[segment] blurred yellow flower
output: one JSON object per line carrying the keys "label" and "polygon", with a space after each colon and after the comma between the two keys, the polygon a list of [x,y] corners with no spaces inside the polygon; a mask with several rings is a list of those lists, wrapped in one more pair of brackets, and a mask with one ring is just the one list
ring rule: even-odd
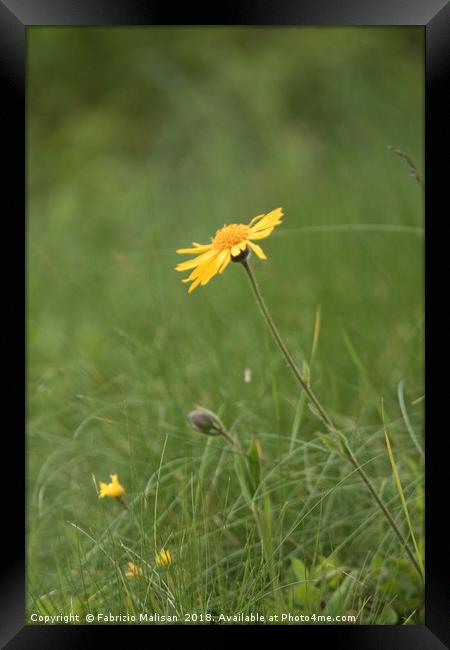
{"label": "blurred yellow flower", "polygon": [[231,260],[240,261],[248,247],[261,259],[267,259],[261,247],[253,241],[268,237],[276,226],[280,224],[283,213],[280,207],[268,213],[254,217],[249,224],[229,224],[218,230],[210,244],[200,244],[193,242],[193,248],[179,249],[175,252],[182,254],[198,254],[194,258],[178,264],[174,269],[180,271],[193,270],[189,276],[181,282],[191,282],[189,293],[193,291],[199,284],[206,285],[212,277],[218,273],[222,273]]}
{"label": "blurred yellow flower", "polygon": [[169,567],[172,563],[172,557],[170,551],[164,548],[156,555],[155,560],[156,565],[160,566]]}
{"label": "blurred yellow flower", "polygon": [[143,573],[142,569],[138,567],[135,563],[131,562],[128,562],[128,566],[130,570],[124,574],[128,577],[136,577],[143,574]]}
{"label": "blurred yellow flower", "polygon": [[125,494],[125,490],[119,482],[117,474],[111,474],[111,483],[107,484],[103,482],[99,482],[99,498],[108,497],[113,497],[117,498],[121,497]]}

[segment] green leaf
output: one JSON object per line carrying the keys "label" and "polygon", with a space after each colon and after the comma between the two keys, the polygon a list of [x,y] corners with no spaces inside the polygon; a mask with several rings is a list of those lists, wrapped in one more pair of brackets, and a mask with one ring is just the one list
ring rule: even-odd
{"label": "green leaf", "polygon": [[334,453],[341,453],[341,450],[339,444],[330,434],[326,434],[319,432],[315,433],[325,445]]}
{"label": "green leaf", "polygon": [[383,565],[383,561],[382,557],[378,554],[375,554],[373,557],[370,565],[371,571],[374,575],[379,575],[382,569]]}
{"label": "green leaf", "polygon": [[309,570],[301,560],[297,558],[291,558],[292,567],[295,577],[300,583],[292,588],[292,592],[294,604],[300,607],[312,609],[319,609],[321,592],[314,584],[314,580],[311,579]]}
{"label": "green leaf", "polygon": [[383,608],[379,618],[384,624],[390,625],[394,625],[398,623],[398,615],[392,606],[386,604]]}
{"label": "green leaf", "polygon": [[303,562],[299,559],[295,558],[291,558],[292,568],[294,572],[296,579],[300,580],[304,580],[304,581],[308,579],[308,571],[306,567]]}
{"label": "green leaf", "polygon": [[261,446],[256,436],[253,436],[247,456],[248,461],[249,471],[252,483],[253,493],[257,490],[260,484],[261,480],[261,469],[262,451]]}
{"label": "green leaf", "polygon": [[393,453],[392,448],[385,421],[383,401],[381,405],[382,415],[382,419],[384,428],[385,440],[389,458],[397,490],[399,494],[405,517],[416,554],[417,562],[421,572],[422,576],[424,576],[425,571],[422,557],[414,532],[410,517],[408,508],[403,489],[400,477]]}
{"label": "green leaf", "polygon": [[239,484],[241,488],[241,492],[247,504],[251,506],[253,499],[253,492],[250,487],[251,481],[248,465],[245,458],[240,451],[234,454],[235,465],[235,469]]}
{"label": "green leaf", "polygon": [[320,605],[320,590],[310,582],[306,582],[306,583],[293,587],[293,601],[296,606],[313,610],[318,610]]}
{"label": "green leaf", "polygon": [[331,589],[336,589],[342,581],[344,577],[339,560],[335,556],[331,555],[328,557],[319,557],[319,562],[312,568],[311,573],[315,580],[323,579]]}
{"label": "green leaf", "polygon": [[349,604],[350,596],[357,583],[354,574],[352,573],[346,576],[338,588],[334,591],[327,604],[326,609],[326,614],[331,616],[340,615]]}

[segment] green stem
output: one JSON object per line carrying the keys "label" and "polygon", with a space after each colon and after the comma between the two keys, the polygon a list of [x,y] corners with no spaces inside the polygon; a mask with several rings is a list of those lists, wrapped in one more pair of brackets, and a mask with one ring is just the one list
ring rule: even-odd
{"label": "green stem", "polygon": [[233,447],[235,443],[235,442],[233,438],[227,431],[220,429],[219,431],[218,429],[219,436],[220,435],[226,439]]}
{"label": "green stem", "polygon": [[282,339],[266,306],[252,270],[246,259],[241,262],[247,274],[259,307],[274,338],[294,375],[316,409],[323,422],[329,427],[333,427],[331,419],[323,408],[299,370]]}
{"label": "green stem", "polygon": [[[305,392],[313,406],[316,414],[319,418],[326,426],[329,432],[338,433],[331,418],[322,406],[298,368],[293,359],[279,333],[264,301],[254,275],[247,259],[240,261],[249,279],[257,303],[269,329],[289,366],[298,382]],[[367,475],[360,465],[343,434],[339,432],[339,436],[344,447],[346,457],[353,466],[366,486],[404,548],[421,578],[423,579],[423,574],[417,561],[412,551],[385,505],[380,497],[377,493],[375,488]]]}
{"label": "green stem", "polygon": [[410,559],[421,578],[424,579],[423,572],[412,550],[406,541],[386,506],[377,493],[372,483],[363,468],[359,464],[346,439],[343,441],[344,447],[347,453],[347,457],[366,485],[373,497],[384,514],[391,527],[404,547]]}

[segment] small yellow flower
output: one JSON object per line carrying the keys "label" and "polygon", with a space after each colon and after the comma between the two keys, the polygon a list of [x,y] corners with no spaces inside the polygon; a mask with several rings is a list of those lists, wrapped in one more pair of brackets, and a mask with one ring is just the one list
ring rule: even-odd
{"label": "small yellow flower", "polygon": [[99,498],[108,497],[112,497],[117,498],[121,497],[125,494],[125,490],[119,482],[117,474],[111,474],[111,483],[107,484],[103,482],[99,482],[99,487],[100,491],[99,494]]}
{"label": "small yellow flower", "polygon": [[155,557],[155,562],[157,566],[165,567],[169,567],[172,563],[172,557],[170,551],[164,548],[160,550],[160,551]]}
{"label": "small yellow flower", "polygon": [[124,574],[128,577],[136,577],[142,575],[143,573],[142,569],[138,567],[135,563],[131,562],[128,562],[128,566],[130,570]]}
{"label": "small yellow flower", "polygon": [[175,252],[182,254],[198,254],[194,258],[178,264],[174,269],[180,271],[193,270],[189,276],[181,282],[191,282],[189,293],[193,291],[199,284],[204,285],[208,283],[215,274],[222,273],[232,259],[237,258],[246,251],[248,246],[261,259],[267,259],[261,247],[253,241],[268,237],[276,226],[280,224],[283,213],[280,207],[268,213],[254,217],[249,224],[229,224],[218,230],[210,244],[203,245],[193,242],[194,248],[179,249]]}

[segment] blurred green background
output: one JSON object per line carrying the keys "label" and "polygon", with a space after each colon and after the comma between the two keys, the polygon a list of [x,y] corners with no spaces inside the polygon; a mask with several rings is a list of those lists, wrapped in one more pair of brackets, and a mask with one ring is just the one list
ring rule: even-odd
{"label": "blurred green background", "polygon": [[[61,563],[77,555],[69,520],[90,529],[98,505],[91,475],[102,481],[116,471],[130,493],[140,490],[158,462],[167,435],[166,459],[188,459],[194,464],[173,477],[166,491],[168,504],[197,464],[206,441],[186,428],[185,415],[196,403],[215,410],[245,439],[251,432],[271,433],[278,442],[267,450],[268,465],[281,457],[289,445],[298,397],[297,387],[266,333],[242,271],[236,264],[189,296],[173,266],[181,259],[174,251],[195,241],[206,242],[223,223],[247,222],[252,217],[282,205],[285,222],[262,244],[269,261],[254,261],[255,273],[276,321],[298,362],[309,355],[316,309],[321,305],[321,334],[313,371],[313,387],[329,410],[365,448],[365,434],[380,429],[380,397],[394,423],[403,421],[396,393],[403,379],[410,421],[421,435],[423,380],[423,195],[402,160],[388,149],[389,144],[403,149],[423,172],[423,30],[419,28],[154,28],[32,28],[28,30],[28,323],[28,561],[34,594],[53,589],[61,579]],[[350,494],[332,534],[345,536],[355,524],[345,518],[356,505]],[[357,562],[370,545],[371,528],[347,547],[348,557]],[[312,440],[318,424],[306,414],[297,438]],[[396,443],[406,459],[411,442],[402,423]],[[386,455],[372,465],[375,478],[390,476]],[[244,382],[244,368],[252,369],[252,382]],[[361,517],[367,504],[361,494]]]}

